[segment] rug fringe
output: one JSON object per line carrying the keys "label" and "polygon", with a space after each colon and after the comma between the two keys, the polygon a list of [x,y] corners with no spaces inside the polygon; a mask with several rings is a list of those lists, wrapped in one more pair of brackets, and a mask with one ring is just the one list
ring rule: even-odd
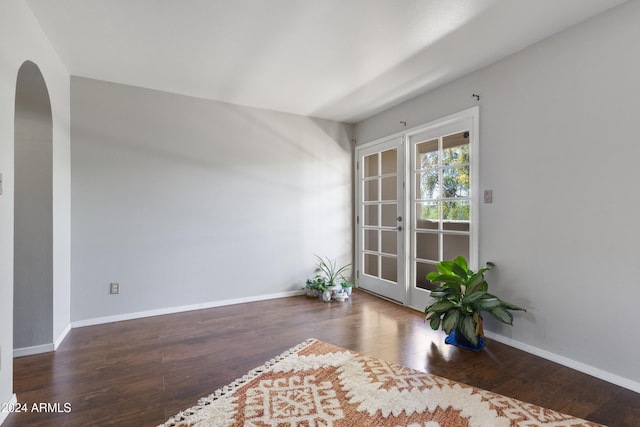
{"label": "rug fringe", "polygon": [[289,349],[258,367],[250,371],[242,377],[223,387],[215,391],[210,395],[198,401],[198,405],[205,405],[209,404],[214,400],[231,392],[235,392],[236,389],[251,381],[261,374],[270,370],[281,361],[291,355],[299,351],[317,341],[315,338],[310,338],[294,347]]}
{"label": "rug fringe", "polygon": [[214,391],[213,393],[206,397],[199,399],[197,405],[175,415],[158,427],[169,427],[177,425],[187,417],[191,416],[214,402],[218,399],[230,393],[232,393],[245,384],[251,381],[263,373],[270,371],[281,361],[314,343],[318,341],[316,338],[310,338],[297,345],[289,349],[258,367],[250,371],[242,377],[223,387]]}

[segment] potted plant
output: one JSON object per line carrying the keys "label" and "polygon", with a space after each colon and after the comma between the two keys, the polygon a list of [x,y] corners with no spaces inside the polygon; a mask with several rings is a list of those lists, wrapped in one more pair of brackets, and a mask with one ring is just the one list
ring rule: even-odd
{"label": "potted plant", "polygon": [[343,291],[347,296],[347,298],[351,296],[352,291],[353,287],[353,284],[351,280],[344,280],[342,281],[341,282],[341,286]]}
{"label": "potted plant", "polygon": [[305,286],[305,294],[310,297],[317,297],[321,296],[326,289],[326,280],[322,277],[320,275],[316,275],[313,279],[307,279]]}
{"label": "potted plant", "polygon": [[342,288],[340,281],[345,281],[343,274],[350,266],[350,264],[348,264],[338,267],[337,262],[331,260],[327,257],[323,258],[316,255],[318,262],[318,268],[321,274],[317,275],[314,280],[318,283],[322,282],[322,297],[324,301],[329,301],[334,297],[336,293],[340,292]]}
{"label": "potted plant", "polygon": [[438,272],[429,273],[426,278],[433,283],[441,283],[440,287],[430,293],[434,301],[425,308],[425,315],[432,329],[437,330],[440,326],[448,336],[446,342],[452,344],[458,344],[463,347],[478,350],[484,345],[484,338],[481,312],[485,311],[501,322],[512,325],[513,317],[509,310],[525,310],[520,307],[504,301],[488,292],[488,285],[484,277],[484,273],[494,267],[494,263],[488,263],[476,273],[470,270],[464,257],[461,256],[453,260],[443,261],[437,264]]}

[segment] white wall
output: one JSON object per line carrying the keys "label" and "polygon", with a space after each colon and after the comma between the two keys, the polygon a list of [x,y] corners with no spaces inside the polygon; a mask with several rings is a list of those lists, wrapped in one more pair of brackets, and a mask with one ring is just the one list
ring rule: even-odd
{"label": "white wall", "polygon": [[640,294],[640,280],[636,273],[640,235],[640,200],[638,196],[640,145],[638,122],[640,115],[640,57],[637,44],[640,39],[640,2],[630,2],[445,86],[355,125],[358,144],[402,130],[401,119],[412,127],[476,105],[471,95],[480,93],[480,189],[493,189],[493,204],[480,205],[480,261],[494,261],[498,266],[488,277],[493,292],[528,309],[527,314],[517,314],[513,328],[488,320],[486,328],[529,349],[606,377],[640,391],[640,343],[636,327]]}
{"label": "white wall", "polygon": [[3,192],[0,198],[0,403],[8,401],[12,395],[13,311],[13,256],[14,164],[14,108],[17,72],[24,61],[30,60],[39,66],[48,88],[53,110],[53,215],[54,298],[53,329],[54,339],[60,336],[69,325],[69,246],[70,201],[69,140],[69,75],[41,30],[27,5],[21,0],[3,0],[0,16],[0,171],[3,175]]}
{"label": "white wall", "polygon": [[[238,106],[99,81],[73,77],[71,86],[72,112],[72,320],[84,325],[96,319],[213,302],[298,291],[313,272],[314,253],[351,261],[352,222],[351,126],[282,113]],[[108,295],[109,282],[120,282],[120,295]]]}

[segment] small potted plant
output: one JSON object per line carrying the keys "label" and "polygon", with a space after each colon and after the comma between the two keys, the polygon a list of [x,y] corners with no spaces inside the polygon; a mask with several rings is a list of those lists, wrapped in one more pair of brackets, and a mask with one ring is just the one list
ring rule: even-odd
{"label": "small potted plant", "polygon": [[484,338],[481,312],[485,311],[501,322],[512,325],[513,317],[509,310],[525,310],[520,307],[504,301],[488,292],[488,285],[483,274],[495,266],[491,263],[487,263],[485,267],[475,272],[468,269],[466,260],[463,256],[452,260],[443,261],[437,264],[438,272],[429,273],[426,278],[434,283],[441,283],[440,287],[430,293],[434,301],[425,308],[425,315],[432,329],[437,330],[440,326],[448,336],[445,342],[476,350],[484,347]]}
{"label": "small potted plant", "polygon": [[342,290],[347,296],[347,298],[351,296],[353,287],[353,284],[351,280],[344,280],[340,282],[342,289]]}
{"label": "small potted plant", "polygon": [[312,279],[307,279],[305,286],[305,294],[310,297],[320,297],[326,289],[326,281],[322,276],[317,275]]}
{"label": "small potted plant", "polygon": [[343,288],[342,287],[340,281],[345,281],[343,274],[350,266],[350,264],[338,267],[336,262],[331,260],[327,257],[323,258],[316,255],[318,262],[318,268],[321,273],[314,278],[307,280],[307,284],[311,281],[315,281],[321,291],[321,294],[323,301],[327,302],[333,299],[337,293],[341,292]]}

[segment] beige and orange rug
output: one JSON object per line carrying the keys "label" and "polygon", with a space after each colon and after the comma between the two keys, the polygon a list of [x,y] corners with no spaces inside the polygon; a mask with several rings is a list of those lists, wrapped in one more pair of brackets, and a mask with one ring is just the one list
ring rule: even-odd
{"label": "beige and orange rug", "polygon": [[600,425],[443,378],[363,355],[316,340],[308,340],[247,374],[241,379],[200,400],[198,405],[179,413],[166,422],[165,427],[224,427],[239,426],[262,427],[341,427],[382,426],[431,427],[472,426],[476,427],[535,426],[571,427]]}

